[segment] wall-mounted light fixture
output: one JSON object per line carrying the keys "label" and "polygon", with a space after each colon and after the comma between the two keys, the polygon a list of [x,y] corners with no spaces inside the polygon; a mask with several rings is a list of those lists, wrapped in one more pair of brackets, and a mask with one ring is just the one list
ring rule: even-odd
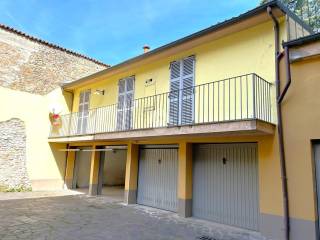
{"label": "wall-mounted light fixture", "polygon": [[94,93],[96,95],[104,95],[105,94],[105,90],[104,89],[100,90],[101,89],[96,89]]}

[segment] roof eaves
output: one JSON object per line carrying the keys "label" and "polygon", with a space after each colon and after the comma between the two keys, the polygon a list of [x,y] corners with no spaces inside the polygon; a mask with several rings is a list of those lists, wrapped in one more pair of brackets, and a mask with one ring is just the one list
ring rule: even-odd
{"label": "roof eaves", "polygon": [[87,56],[68,49],[62,47],[58,45],[51,43],[48,42],[33,36],[27,34],[23,32],[8,26],[0,23],[0,28],[4,29],[5,30],[18,35],[27,39],[47,46],[67,53],[73,55],[77,57],[83,58],[87,60],[91,61],[97,64],[101,65],[105,67],[109,67],[111,66],[95,59],[91,58]]}
{"label": "roof eaves", "polygon": [[79,79],[70,83],[67,83],[62,86],[62,88],[66,88],[71,87],[86,80],[100,76],[113,70],[129,64],[135,62],[163,51],[199,37],[215,31],[217,30],[233,24],[241,20],[254,15],[263,11],[268,7],[278,7],[283,13],[287,14],[303,26],[310,29],[299,17],[292,12],[284,5],[277,0],[273,0],[259,6],[246,12],[241,14],[236,17],[231,18],[204,29],[182,38],[154,49],[148,52],[129,59],[103,70],[88,76]]}
{"label": "roof eaves", "polygon": [[320,33],[315,33],[317,34],[314,34],[303,37],[293,40],[286,42],[285,41],[282,45],[285,47],[294,47],[303,45],[311,42],[320,41]]}

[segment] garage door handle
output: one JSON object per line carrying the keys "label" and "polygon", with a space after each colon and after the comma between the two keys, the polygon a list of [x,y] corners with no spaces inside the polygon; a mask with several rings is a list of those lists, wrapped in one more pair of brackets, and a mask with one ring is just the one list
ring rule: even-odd
{"label": "garage door handle", "polygon": [[225,157],[222,159],[224,166],[226,164],[227,160]]}

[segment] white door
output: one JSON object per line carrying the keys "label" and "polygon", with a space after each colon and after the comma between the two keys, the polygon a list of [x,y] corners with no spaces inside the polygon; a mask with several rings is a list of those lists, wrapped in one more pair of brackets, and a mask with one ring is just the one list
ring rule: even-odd
{"label": "white door", "polygon": [[86,134],[87,132],[88,121],[89,111],[90,94],[91,94],[90,90],[85,90],[80,93],[79,106],[78,111],[77,122],[78,120],[77,129],[77,134]]}
{"label": "white door", "polygon": [[194,56],[190,56],[181,60],[172,62],[170,66],[170,83],[169,106],[169,125],[183,125],[192,124],[194,120],[194,78],[195,60]]}
{"label": "white door", "polygon": [[132,111],[133,107],[134,91],[134,76],[119,80],[118,87],[118,94],[117,115],[117,130],[127,130],[132,128]]}

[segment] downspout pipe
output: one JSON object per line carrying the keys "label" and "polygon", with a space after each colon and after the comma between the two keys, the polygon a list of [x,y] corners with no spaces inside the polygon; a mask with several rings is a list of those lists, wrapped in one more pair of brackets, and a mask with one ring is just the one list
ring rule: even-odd
{"label": "downspout pipe", "polygon": [[279,23],[276,17],[273,14],[271,6],[267,7],[267,11],[273,22],[274,27],[275,39],[275,62],[276,92],[277,106],[278,128],[277,126],[278,133],[278,137],[280,157],[281,176],[281,180],[283,193],[283,199],[284,217],[285,239],[288,240],[290,239],[290,230],[289,209],[289,202],[288,193],[287,176],[284,145],[283,132],[282,112],[281,105],[281,100],[279,103],[279,99],[281,99],[280,88],[280,60],[283,55],[284,54],[280,54],[279,35]]}
{"label": "downspout pipe", "polygon": [[286,76],[286,84],[283,91],[281,93],[278,99],[277,100],[278,104],[281,104],[291,84],[291,74],[290,63],[289,54],[289,50],[288,46],[285,46],[284,49],[285,54],[285,58]]}

